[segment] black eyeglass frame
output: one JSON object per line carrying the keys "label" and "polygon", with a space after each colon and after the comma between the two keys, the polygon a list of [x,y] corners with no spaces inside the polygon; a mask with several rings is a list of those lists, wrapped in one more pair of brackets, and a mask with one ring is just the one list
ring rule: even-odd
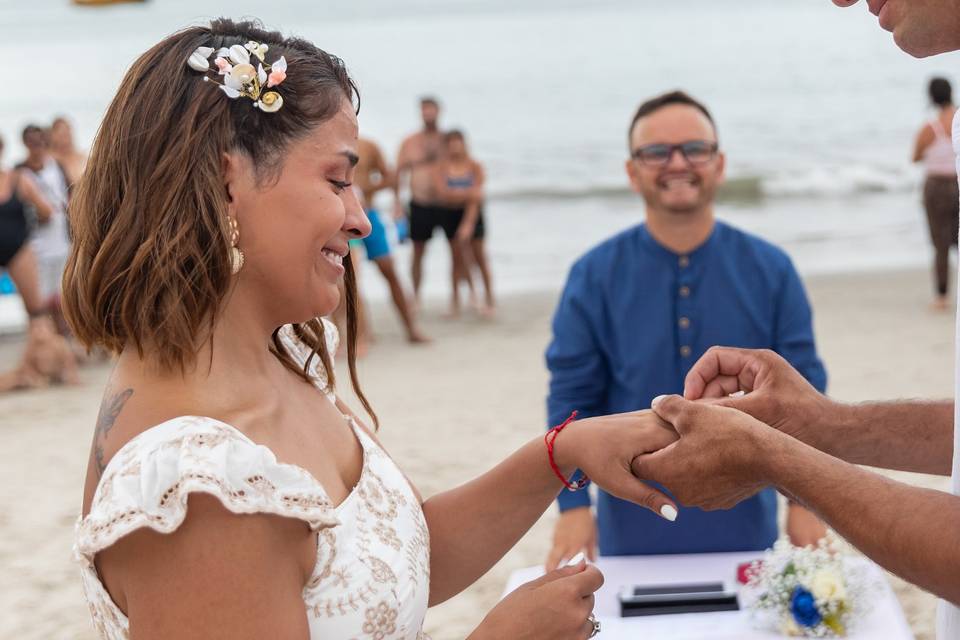
{"label": "black eyeglass frame", "polygon": [[[675,152],[679,151],[684,160],[694,166],[702,166],[715,159],[719,151],[719,143],[705,140],[693,140],[675,144],[655,143],[639,147],[631,151],[630,157],[635,160],[647,166],[665,166],[670,162]],[[666,150],[666,155],[659,159],[643,158],[644,152],[653,149]],[[690,156],[703,151],[708,152],[708,156],[703,159],[694,160]]]}

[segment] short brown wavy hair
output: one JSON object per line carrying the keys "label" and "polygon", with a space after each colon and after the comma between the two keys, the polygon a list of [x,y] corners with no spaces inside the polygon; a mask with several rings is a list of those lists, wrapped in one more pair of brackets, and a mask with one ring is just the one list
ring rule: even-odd
{"label": "short brown wavy hair", "polygon": [[[243,152],[255,163],[257,183],[275,178],[282,168],[282,150],[337,113],[346,98],[359,109],[359,93],[341,60],[306,41],[263,29],[258,23],[216,19],[208,26],[187,28],[164,39],[137,59],[125,76],[101,124],[85,172],[70,206],[73,243],[63,279],[63,309],[76,336],[86,347],[101,346],[115,354],[130,345],[168,371],[194,366],[199,347],[208,339],[231,283],[227,197],[222,176],[222,156],[228,152]],[[265,115],[245,99],[230,100],[186,66],[187,57],[200,46],[228,47],[252,40],[269,45],[271,56],[286,56],[290,72],[283,84],[284,107],[278,112]],[[294,326],[295,332],[314,350],[304,367],[297,366],[274,332],[272,349],[283,364],[309,381],[310,362],[318,354],[332,384],[334,379],[332,361],[325,345],[323,323],[316,319]],[[354,268],[349,258],[344,260],[348,361],[353,388],[376,425],[377,419],[359,387],[356,371],[357,298]]]}

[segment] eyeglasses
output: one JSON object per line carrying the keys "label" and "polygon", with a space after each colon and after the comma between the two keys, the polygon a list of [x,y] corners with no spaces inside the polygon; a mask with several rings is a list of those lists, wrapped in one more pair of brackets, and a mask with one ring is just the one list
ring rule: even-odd
{"label": "eyeglasses", "polygon": [[664,166],[669,163],[675,151],[679,151],[684,159],[692,165],[703,165],[715,158],[719,148],[717,143],[700,140],[695,140],[677,144],[652,144],[639,147],[631,152],[631,157],[647,166]]}

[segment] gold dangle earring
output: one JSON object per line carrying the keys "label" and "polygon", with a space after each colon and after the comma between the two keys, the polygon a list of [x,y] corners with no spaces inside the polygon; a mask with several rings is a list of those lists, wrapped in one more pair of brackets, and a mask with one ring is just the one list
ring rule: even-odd
{"label": "gold dangle earring", "polygon": [[231,248],[230,252],[231,272],[235,275],[242,269],[244,262],[244,253],[238,248],[239,236],[239,232],[237,220],[232,217],[228,217],[230,228],[230,240]]}

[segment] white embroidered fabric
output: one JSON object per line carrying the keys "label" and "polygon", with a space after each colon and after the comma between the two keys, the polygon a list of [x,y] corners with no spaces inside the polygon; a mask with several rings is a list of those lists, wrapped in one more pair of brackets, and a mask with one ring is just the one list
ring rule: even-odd
{"label": "white embroidered fabric", "polygon": [[[429,534],[419,500],[398,467],[354,419],[347,418],[363,449],[363,468],[358,483],[341,505],[334,507],[319,482],[302,467],[280,463],[269,448],[255,443],[234,427],[209,417],[182,416],[154,426],[129,441],[108,463],[95,493],[89,514],[77,522],[74,553],[81,566],[83,586],[96,630],[104,640],[128,639],[130,623],[102,585],[94,564],[95,554],[131,532],[146,527],[166,534],[175,530],[186,519],[188,494],[199,491],[215,496],[233,513],[268,513],[304,520],[318,535],[316,565],[302,593],[312,638],[365,640],[426,639],[421,630],[429,596]],[[300,364],[309,352],[286,326],[280,334],[285,345]],[[335,354],[337,340],[335,327],[325,321],[328,348]],[[318,386],[330,395],[321,366],[311,366]]]}

